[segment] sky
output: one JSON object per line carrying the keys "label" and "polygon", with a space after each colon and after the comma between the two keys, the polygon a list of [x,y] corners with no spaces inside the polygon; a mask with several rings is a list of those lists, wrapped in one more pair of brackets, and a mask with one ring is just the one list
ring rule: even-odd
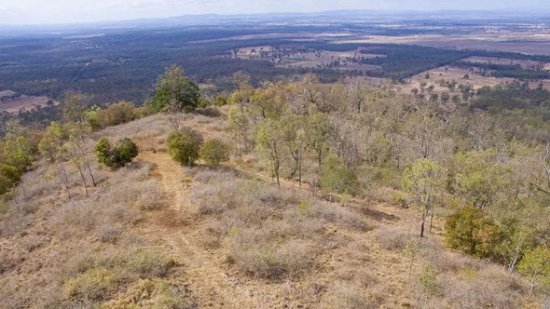
{"label": "sky", "polygon": [[515,9],[550,11],[550,0],[0,0],[0,24],[11,24],[16,25],[75,23],[83,23],[103,21],[124,20],[147,18],[159,18],[186,15],[215,14],[238,14],[284,12],[318,12],[322,11],[356,9],[383,10],[503,10]]}

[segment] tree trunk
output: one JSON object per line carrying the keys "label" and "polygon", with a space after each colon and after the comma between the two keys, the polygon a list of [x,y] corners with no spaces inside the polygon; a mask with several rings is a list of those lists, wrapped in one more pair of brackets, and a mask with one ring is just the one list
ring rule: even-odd
{"label": "tree trunk", "polygon": [[424,236],[425,227],[425,223],[427,216],[425,213],[422,216],[421,228],[420,233],[420,237],[423,238]]}
{"label": "tree trunk", "polygon": [[66,190],[67,191],[69,200],[73,199],[72,198],[72,197],[69,185],[69,180],[65,170],[62,164],[63,163],[57,163],[57,166],[60,179],[63,186]]}
{"label": "tree trunk", "polygon": [[89,195],[87,186],[86,181],[81,165],[78,162],[76,165],[79,172],[79,174],[81,178],[85,191],[85,196],[88,197]]}

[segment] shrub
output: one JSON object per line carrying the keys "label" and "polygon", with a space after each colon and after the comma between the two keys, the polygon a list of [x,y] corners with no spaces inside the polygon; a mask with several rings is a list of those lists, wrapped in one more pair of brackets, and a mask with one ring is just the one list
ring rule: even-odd
{"label": "shrub", "polygon": [[107,166],[113,169],[119,168],[124,166],[132,161],[138,154],[138,149],[136,144],[132,140],[128,138],[122,138],[113,149],[110,143],[106,138],[101,138],[103,139],[99,140],[95,147],[95,152],[98,162]]}
{"label": "shrub", "polygon": [[209,165],[218,167],[222,162],[227,162],[229,159],[230,148],[228,145],[217,139],[210,139],[205,142],[201,147],[199,151],[200,157]]}
{"label": "shrub", "polygon": [[143,276],[164,277],[174,265],[174,261],[167,259],[160,254],[155,253],[150,251],[142,250],[138,250],[131,255],[127,262],[127,267]]}
{"label": "shrub", "polygon": [[89,269],[75,278],[70,280],[65,283],[65,288],[66,298],[71,300],[90,301],[100,301],[106,299],[118,290],[118,279],[110,270],[104,267],[95,268]]}
{"label": "shrub", "polygon": [[338,192],[343,192],[351,194],[355,194],[357,190],[358,183],[356,174],[349,168],[337,157],[331,156],[326,159],[323,165],[321,173],[320,182],[321,187],[330,190],[331,193]]}
{"label": "shrub", "polygon": [[94,130],[98,130],[109,126],[113,126],[129,122],[135,120],[137,117],[136,109],[134,104],[126,101],[122,101],[112,105],[105,109],[101,109],[97,108],[87,113],[87,120],[90,125]]}
{"label": "shrub", "polygon": [[169,309],[184,308],[196,308],[196,306],[184,287],[181,287],[164,280],[158,280],[144,279],[128,289],[128,291],[118,300],[110,302],[105,305],[105,308],[165,308]]}
{"label": "shrub", "polygon": [[525,253],[524,257],[518,266],[518,270],[522,273],[530,277],[532,285],[533,287],[535,283],[539,283],[544,286],[550,286],[550,247],[540,246],[536,248]]}
{"label": "shrub", "polygon": [[192,166],[199,157],[199,150],[202,143],[202,138],[200,134],[190,129],[185,129],[179,132],[174,132],[169,135],[167,141],[167,145],[168,151],[173,160],[183,165],[188,166]]}
{"label": "shrub", "polygon": [[479,209],[472,207],[466,207],[461,209],[453,215],[448,218],[446,224],[446,239],[449,245],[453,248],[462,250],[469,254],[481,257],[487,257],[493,254],[496,246],[500,237],[499,228],[496,224]]}

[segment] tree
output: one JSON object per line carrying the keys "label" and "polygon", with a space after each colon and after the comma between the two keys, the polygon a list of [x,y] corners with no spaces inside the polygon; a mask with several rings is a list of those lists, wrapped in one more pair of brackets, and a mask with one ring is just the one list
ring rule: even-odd
{"label": "tree", "polygon": [[525,253],[524,257],[518,266],[518,270],[531,278],[531,293],[534,288],[536,283],[541,283],[539,284],[550,286],[550,247],[541,245]]}
{"label": "tree", "polygon": [[299,115],[291,115],[281,119],[286,125],[282,127],[282,137],[285,144],[290,155],[292,163],[290,177],[298,176],[299,186],[301,187],[302,183],[303,169],[303,165],[306,149],[307,151],[307,140],[305,128],[306,125],[304,117]]}
{"label": "tree", "polygon": [[329,201],[332,202],[332,197],[335,192],[339,193],[343,192],[351,194],[355,194],[358,187],[357,177],[353,170],[347,167],[345,163],[339,158],[335,156],[328,156],[323,164],[320,177],[320,184],[321,188],[329,190],[330,194],[329,197]]}
{"label": "tree", "polygon": [[63,122],[67,123],[70,122],[85,122],[85,113],[87,109],[87,104],[88,98],[82,94],[78,92],[68,92],[63,98],[60,106]]}
{"label": "tree", "polygon": [[200,157],[209,165],[217,167],[223,162],[229,161],[230,146],[217,139],[209,139],[202,145],[199,151]]}
{"label": "tree", "polygon": [[155,95],[151,102],[149,104],[152,109],[157,112],[169,110],[172,112],[178,112],[192,110],[198,107],[200,95],[199,88],[191,79],[184,75],[182,68],[174,65],[166,69],[166,70],[161,76],[157,84]]}
{"label": "tree", "polygon": [[168,152],[174,161],[186,166],[192,166],[199,157],[199,150],[202,144],[202,136],[198,133],[190,129],[185,128],[180,131],[173,132],[168,136],[167,143]]}
{"label": "tree", "polygon": [[248,118],[243,106],[237,105],[232,105],[228,112],[228,123],[229,129],[233,135],[236,139],[238,147],[238,152],[248,152],[250,143],[249,138],[250,122]]}
{"label": "tree", "polygon": [[64,146],[65,142],[68,140],[69,136],[67,132],[63,126],[55,122],[52,122],[43,135],[43,136],[38,145],[39,151],[46,160],[53,164],[57,170],[58,176],[62,185],[67,192],[69,200],[72,198],[70,188],[70,179],[64,164],[67,159],[66,149]]}
{"label": "tree", "polygon": [[488,257],[494,254],[497,245],[500,238],[500,234],[499,227],[487,216],[480,210],[474,207],[469,206],[461,209],[447,219],[445,237],[448,244],[453,248],[460,249],[469,254],[481,257]]}
{"label": "tree", "polygon": [[132,140],[128,138],[124,138],[118,141],[115,147],[112,147],[110,143],[106,138],[101,138],[97,143],[95,147],[95,151],[98,162],[104,164],[112,169],[116,169],[124,166],[131,162],[138,154],[138,149],[136,144]]}
{"label": "tree", "polygon": [[322,113],[314,113],[307,118],[306,130],[306,134],[308,142],[308,146],[312,148],[315,152],[317,161],[320,168],[322,166],[322,162],[329,150],[328,139],[329,141],[330,136],[334,133],[334,129],[327,115]]}
{"label": "tree", "polygon": [[272,174],[276,179],[278,187],[280,187],[280,172],[283,155],[283,151],[284,143],[282,135],[282,128],[283,124],[279,121],[271,119],[265,119],[260,125],[257,130],[256,143],[257,149],[267,157],[269,161]]}
{"label": "tree", "polygon": [[429,216],[433,215],[432,211],[437,202],[444,187],[443,179],[443,172],[441,167],[435,162],[425,159],[421,159],[416,161],[413,165],[405,170],[403,180],[403,187],[409,191],[418,206],[422,207],[422,217],[420,233],[420,237],[424,237],[425,225],[426,220]]}

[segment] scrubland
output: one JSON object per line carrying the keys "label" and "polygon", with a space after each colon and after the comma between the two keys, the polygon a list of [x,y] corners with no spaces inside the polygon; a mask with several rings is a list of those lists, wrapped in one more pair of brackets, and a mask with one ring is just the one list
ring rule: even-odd
{"label": "scrubland", "polygon": [[203,165],[183,168],[169,159],[164,142],[167,134],[179,125],[193,127],[205,136],[230,140],[224,107],[221,114],[211,117],[198,114],[155,115],[96,132],[87,143],[90,148],[94,140],[104,136],[112,139],[128,136],[138,143],[140,154],[134,163],[116,171],[93,165],[98,184],[86,198],[75,171],[70,175],[72,195],[71,200],[53,175],[52,166],[42,160],[26,174],[6,205],[0,221],[0,307],[9,308],[339,308],[540,308],[546,300],[539,294],[530,294],[528,281],[516,274],[509,274],[503,266],[450,250],[443,242],[443,219],[436,218],[426,238],[418,238],[419,212],[414,208],[404,208],[396,197],[400,191],[387,187],[380,187],[355,197],[338,194],[331,203],[325,194],[311,189],[308,181],[301,189],[296,181],[284,179],[278,188],[255,155],[237,158],[217,170]]}

